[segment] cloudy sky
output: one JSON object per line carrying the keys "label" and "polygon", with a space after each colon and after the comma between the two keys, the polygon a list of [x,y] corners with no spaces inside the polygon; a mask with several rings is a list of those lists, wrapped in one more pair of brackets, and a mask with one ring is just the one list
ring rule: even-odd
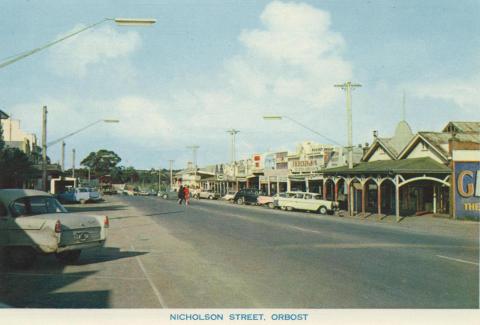
{"label": "cloudy sky", "polygon": [[[479,2],[475,0],[451,1],[372,0],[368,1],[340,0],[320,1],[179,0],[51,1],[3,0],[0,5],[0,60],[44,44],[106,17],[151,17],[158,20],[152,27],[123,27],[107,22],[44,51],[0,69],[0,109],[21,120],[24,130],[41,135],[41,107],[48,105],[48,141],[54,140],[98,119],[120,119],[120,124],[99,124],[67,140],[67,150],[76,149],[79,158],[102,148],[114,150],[123,158],[122,164],[139,168],[166,167],[169,159],[175,159],[176,168],[183,168],[192,155],[186,146],[199,144],[198,165],[229,161],[230,139],[225,130],[233,127],[241,131],[237,136],[237,156],[244,158],[258,152],[281,149],[293,150],[300,141],[307,140],[328,143],[325,139],[288,121],[264,121],[262,115],[287,115],[342,144],[346,143],[345,94],[332,85],[349,81],[361,83],[362,87],[353,92],[354,128],[354,144],[372,142],[372,130],[378,130],[381,136],[390,136],[402,115],[402,92],[406,92],[406,117],[414,131],[439,129],[450,120],[479,120],[480,82],[480,37]],[[49,154],[55,162],[60,159],[60,145],[49,148]]]}

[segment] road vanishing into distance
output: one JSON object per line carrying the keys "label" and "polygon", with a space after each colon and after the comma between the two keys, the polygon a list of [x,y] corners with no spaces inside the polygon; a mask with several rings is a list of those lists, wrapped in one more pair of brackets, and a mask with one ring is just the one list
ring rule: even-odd
{"label": "road vanishing into distance", "polygon": [[0,272],[0,302],[14,307],[87,308],[314,308],[479,308],[479,253],[478,224],[466,224],[464,232],[439,231],[434,227],[409,228],[392,223],[386,224],[301,212],[289,212],[253,206],[241,206],[220,201],[194,200],[189,207],[155,197],[112,196],[107,204],[73,207],[69,210],[111,215],[111,227],[106,247],[84,252],[76,265],[60,266],[52,256],[39,259],[32,270],[12,270],[5,266]]}

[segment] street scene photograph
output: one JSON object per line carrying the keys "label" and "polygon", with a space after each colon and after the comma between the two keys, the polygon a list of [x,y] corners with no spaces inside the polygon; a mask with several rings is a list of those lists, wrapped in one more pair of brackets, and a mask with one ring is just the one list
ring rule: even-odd
{"label": "street scene photograph", "polygon": [[[331,322],[352,312],[398,312],[405,317],[430,309],[430,321],[440,324],[474,324],[479,315],[480,127],[480,3],[475,0],[369,0],[195,0],[81,0],[2,0],[0,6],[0,318],[9,323],[29,312],[75,313],[109,310],[141,313],[158,310],[158,323],[266,323],[330,324],[322,311],[333,311]],[[347,320],[353,324],[367,316]]]}

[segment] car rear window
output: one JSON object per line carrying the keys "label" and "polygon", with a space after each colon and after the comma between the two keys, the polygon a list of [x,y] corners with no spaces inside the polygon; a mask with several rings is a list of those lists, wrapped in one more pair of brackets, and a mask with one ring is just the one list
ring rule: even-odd
{"label": "car rear window", "polygon": [[64,213],[68,211],[53,197],[40,197],[27,197],[18,199],[12,203],[11,207],[15,216],[21,216],[36,215],[54,213]]}

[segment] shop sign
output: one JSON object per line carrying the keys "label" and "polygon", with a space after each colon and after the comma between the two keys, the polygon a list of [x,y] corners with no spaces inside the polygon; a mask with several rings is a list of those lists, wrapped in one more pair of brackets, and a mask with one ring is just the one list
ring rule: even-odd
{"label": "shop sign", "polygon": [[480,220],[480,162],[454,162],[454,175],[455,217],[461,219],[471,219]]}
{"label": "shop sign", "polygon": [[319,171],[321,168],[321,160],[316,159],[314,160],[292,160],[288,162],[289,166],[289,169],[293,172],[310,172]]}

